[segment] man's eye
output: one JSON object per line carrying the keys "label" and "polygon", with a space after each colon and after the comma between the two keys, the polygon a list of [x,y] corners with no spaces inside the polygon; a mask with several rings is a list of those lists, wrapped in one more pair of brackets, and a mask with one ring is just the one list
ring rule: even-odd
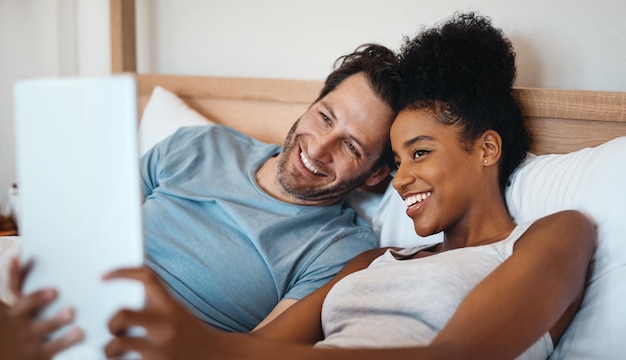
{"label": "man's eye", "polygon": [[321,112],[320,111],[320,115],[325,122],[330,123],[331,121],[331,119],[325,114]]}
{"label": "man's eye", "polygon": [[347,143],[347,145],[350,151],[356,155],[360,155],[359,152],[355,146],[351,143]]}

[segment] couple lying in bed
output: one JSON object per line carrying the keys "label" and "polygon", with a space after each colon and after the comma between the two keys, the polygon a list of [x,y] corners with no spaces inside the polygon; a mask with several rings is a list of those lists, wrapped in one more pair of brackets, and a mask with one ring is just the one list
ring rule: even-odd
{"label": "couple lying in bed", "polygon": [[[146,198],[146,268],[114,270],[107,279],[128,278],[144,282],[148,301],[142,310],[120,310],[108,324],[114,337],[104,350],[110,358],[133,350],[148,358],[341,358],[352,355],[362,358],[397,357],[494,358],[546,358],[571,321],[582,298],[587,270],[594,249],[595,230],[589,219],[575,211],[562,211],[530,223],[516,224],[509,215],[503,192],[510,176],[525,157],[531,142],[511,90],[516,75],[515,56],[510,42],[485,18],[471,14],[457,14],[449,21],[406,40],[398,57],[382,46],[368,45],[341,59],[339,67],[328,77],[320,96],[292,128],[282,148],[258,142],[221,126],[183,129],[155,147],[141,162]],[[377,249],[370,229],[356,221],[354,213],[343,204],[343,195],[362,185],[375,185],[386,178],[392,166],[396,171],[393,181],[419,236],[444,232],[443,242],[411,249]],[[49,319],[33,319],[34,315],[56,297],[51,289],[20,296],[13,306],[2,308],[1,351],[8,357],[48,357],[80,340],[81,330],[74,328],[55,340],[46,339],[47,333],[72,322],[71,309]],[[27,271],[12,263],[12,287],[17,293]],[[136,326],[145,327],[145,336],[129,337],[126,330]],[[389,138],[394,162],[389,164]]]}

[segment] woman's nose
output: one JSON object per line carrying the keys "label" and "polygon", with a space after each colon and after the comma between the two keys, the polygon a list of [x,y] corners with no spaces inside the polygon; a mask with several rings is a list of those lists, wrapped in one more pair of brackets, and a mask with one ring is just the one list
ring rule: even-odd
{"label": "woman's nose", "polygon": [[401,163],[401,165],[397,167],[395,174],[393,178],[393,186],[396,191],[400,192],[404,186],[411,183],[411,182],[413,178],[410,174],[407,168],[407,166],[403,166]]}

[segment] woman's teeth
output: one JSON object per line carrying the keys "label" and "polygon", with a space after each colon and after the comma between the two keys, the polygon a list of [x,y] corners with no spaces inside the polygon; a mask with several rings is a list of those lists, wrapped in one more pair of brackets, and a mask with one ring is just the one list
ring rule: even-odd
{"label": "woman's teeth", "polygon": [[405,206],[408,208],[430,197],[431,193],[432,192],[424,192],[426,193],[415,194],[417,195],[412,195],[404,199]]}

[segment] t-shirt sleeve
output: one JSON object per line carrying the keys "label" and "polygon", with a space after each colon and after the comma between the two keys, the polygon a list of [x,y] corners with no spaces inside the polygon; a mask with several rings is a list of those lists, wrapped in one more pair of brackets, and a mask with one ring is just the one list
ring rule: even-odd
{"label": "t-shirt sleeve", "polygon": [[180,128],[175,132],[159,142],[148,151],[144,155],[140,157],[139,166],[140,164],[141,189],[144,199],[150,195],[159,185],[159,176],[162,169],[160,165],[163,159],[168,153],[172,147],[181,142],[179,139],[184,135],[183,128]]}
{"label": "t-shirt sleeve", "polygon": [[316,257],[308,267],[302,276],[298,277],[283,298],[287,298],[299,300],[305,297],[309,294],[325,284],[335,276],[343,267],[349,261],[364,251],[376,248],[376,240],[370,228],[365,228],[360,231],[338,239],[334,241]]}
{"label": "t-shirt sleeve", "polygon": [[144,198],[148,197],[157,186],[158,188],[158,164],[162,154],[163,154],[163,149],[167,140],[163,140],[152,148],[140,158],[140,166],[141,188],[142,194]]}

